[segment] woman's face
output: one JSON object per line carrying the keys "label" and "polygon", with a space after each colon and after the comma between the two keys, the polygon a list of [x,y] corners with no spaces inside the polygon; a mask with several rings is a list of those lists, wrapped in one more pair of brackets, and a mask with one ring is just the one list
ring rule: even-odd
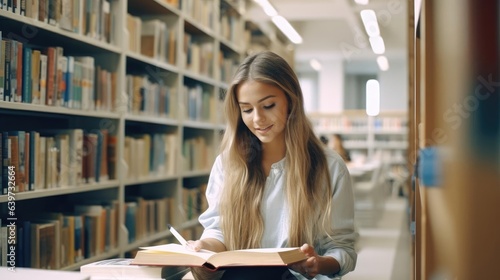
{"label": "woman's face", "polygon": [[251,132],[264,144],[273,143],[284,144],[285,138],[284,132],[288,116],[288,101],[284,92],[279,88],[275,86],[255,81],[246,81],[238,87],[236,96],[240,109],[242,120]]}

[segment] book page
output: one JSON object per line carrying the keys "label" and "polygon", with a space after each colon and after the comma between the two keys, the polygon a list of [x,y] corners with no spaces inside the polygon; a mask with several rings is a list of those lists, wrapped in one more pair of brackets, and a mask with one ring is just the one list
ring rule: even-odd
{"label": "book page", "polygon": [[305,254],[298,248],[261,248],[259,249],[252,249],[231,251],[221,252],[210,257],[207,261],[216,267],[227,266],[282,266],[306,259]]}
{"label": "book page", "polygon": [[206,260],[211,256],[215,254],[216,253],[208,250],[202,250],[198,252],[192,251],[183,246],[183,245],[172,243],[173,244],[168,244],[153,246],[144,247],[140,247],[140,249],[144,249],[152,251],[156,251],[160,253],[161,253],[183,254],[196,256],[202,258]]}

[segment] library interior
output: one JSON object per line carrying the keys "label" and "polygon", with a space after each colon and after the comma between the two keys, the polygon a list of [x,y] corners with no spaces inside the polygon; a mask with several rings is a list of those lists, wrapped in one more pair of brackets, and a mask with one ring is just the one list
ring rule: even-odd
{"label": "library interior", "polygon": [[[495,222],[500,198],[500,1],[488,0],[167,0],[0,0],[0,279],[176,279],[199,279],[192,266],[210,267],[218,272],[243,264],[264,270],[262,264],[287,267],[298,279],[399,280],[500,279],[496,263],[500,242],[500,224]],[[326,275],[303,273],[289,263],[304,262],[304,252],[295,248],[241,252],[229,251],[220,270],[200,251],[187,250],[186,240],[199,240],[205,230],[198,217],[217,206],[207,199],[216,162],[230,126],[225,99],[232,95],[233,76],[248,57],[267,51],[280,55],[293,70],[300,85],[305,114],[322,149],[335,152],[348,172],[352,207],[337,212],[353,212],[355,268],[345,273]],[[200,257],[193,266],[187,255]],[[224,255],[211,253],[212,262]],[[255,175],[248,168],[245,180]]]}

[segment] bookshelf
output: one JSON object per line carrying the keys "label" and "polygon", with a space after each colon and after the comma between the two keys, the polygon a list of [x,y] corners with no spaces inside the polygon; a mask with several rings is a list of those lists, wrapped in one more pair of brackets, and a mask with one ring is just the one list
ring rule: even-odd
{"label": "bookshelf", "polygon": [[[171,223],[190,240],[201,234],[196,218],[205,206],[202,196],[224,127],[221,105],[223,94],[235,69],[247,53],[244,39],[246,1],[238,0],[30,0],[21,8],[0,4],[1,59],[0,66],[9,58],[9,73],[0,70],[0,87],[3,91],[0,101],[0,112],[2,140],[2,186],[0,196],[1,219],[0,244],[7,244],[7,218],[16,218],[16,235],[18,239],[16,266],[23,266],[76,271],[81,265],[106,258],[129,256],[140,246],[163,242],[171,237],[165,225]],[[9,193],[8,185],[9,178],[16,179],[16,188]],[[18,56],[5,53],[7,43],[11,50],[19,50]],[[16,177],[8,177],[9,166],[15,166]],[[6,266],[5,251],[1,251],[0,265]],[[31,244],[31,235],[37,236]]]}
{"label": "bookshelf", "polygon": [[318,136],[326,136],[330,141],[334,134],[338,134],[342,137],[344,146],[349,152],[353,161],[359,160],[362,161],[371,160],[378,153],[386,154],[391,159],[391,163],[396,164],[405,164],[406,151],[408,147],[408,134],[407,113],[403,112],[381,112],[377,117],[368,117],[364,111],[356,110],[349,110],[338,114],[311,113],[309,115],[314,127],[315,131]]}

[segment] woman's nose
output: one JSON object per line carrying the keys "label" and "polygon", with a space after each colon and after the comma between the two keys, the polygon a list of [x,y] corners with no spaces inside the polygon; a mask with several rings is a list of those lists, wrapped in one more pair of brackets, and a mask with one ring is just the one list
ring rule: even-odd
{"label": "woman's nose", "polygon": [[265,120],[265,113],[262,111],[264,110],[256,109],[254,111],[254,122],[257,123],[261,122]]}

